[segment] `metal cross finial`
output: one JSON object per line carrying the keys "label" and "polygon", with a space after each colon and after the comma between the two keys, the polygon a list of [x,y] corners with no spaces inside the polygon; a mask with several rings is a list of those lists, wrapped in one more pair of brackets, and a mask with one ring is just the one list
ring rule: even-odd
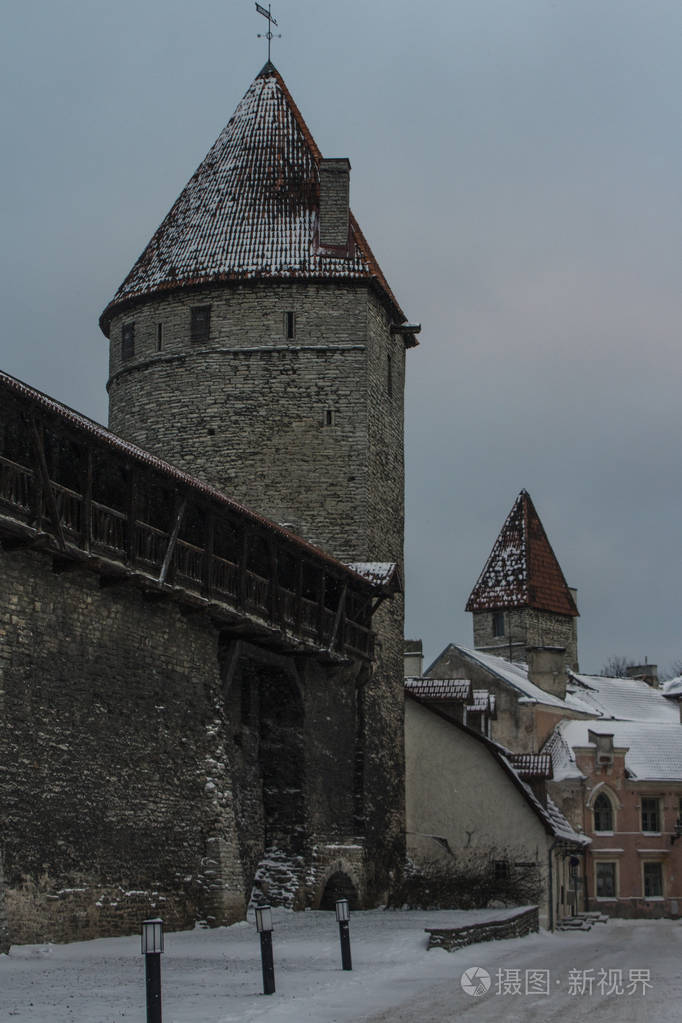
{"label": "metal cross finial", "polygon": [[271,5],[269,4],[267,10],[257,2],[255,4],[257,12],[264,16],[268,21],[268,31],[265,33],[258,33],[258,38],[266,38],[268,42],[268,62],[270,62],[271,54],[271,40],[274,38],[281,38],[281,34],[273,35],[272,30],[273,25],[277,27],[278,24],[276,20],[271,14]]}

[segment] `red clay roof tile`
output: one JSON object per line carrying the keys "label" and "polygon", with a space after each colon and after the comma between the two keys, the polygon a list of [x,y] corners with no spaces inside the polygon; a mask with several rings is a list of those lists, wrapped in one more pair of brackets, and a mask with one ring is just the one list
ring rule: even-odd
{"label": "red clay roof tile", "polygon": [[527,491],[522,490],[502,528],[484,568],[467,602],[466,611],[498,610],[508,608],[526,607],[571,616],[579,615],[576,606],[533,503]]}

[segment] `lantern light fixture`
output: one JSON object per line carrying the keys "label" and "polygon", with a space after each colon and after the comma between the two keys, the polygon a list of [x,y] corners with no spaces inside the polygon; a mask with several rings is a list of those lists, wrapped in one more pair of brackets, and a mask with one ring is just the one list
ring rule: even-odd
{"label": "lantern light fixture", "polygon": [[151,954],[161,954],[164,950],[164,944],[163,923],[160,918],[143,920],[141,938],[141,953],[146,955]]}

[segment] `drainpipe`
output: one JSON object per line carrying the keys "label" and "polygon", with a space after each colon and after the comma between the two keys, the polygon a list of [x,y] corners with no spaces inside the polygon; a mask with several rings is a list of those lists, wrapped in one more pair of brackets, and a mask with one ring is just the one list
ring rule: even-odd
{"label": "drainpipe", "polygon": [[559,839],[555,839],[552,845],[548,851],[549,879],[549,929],[551,933],[554,929],[554,903],[553,880],[552,855],[555,848],[560,844]]}

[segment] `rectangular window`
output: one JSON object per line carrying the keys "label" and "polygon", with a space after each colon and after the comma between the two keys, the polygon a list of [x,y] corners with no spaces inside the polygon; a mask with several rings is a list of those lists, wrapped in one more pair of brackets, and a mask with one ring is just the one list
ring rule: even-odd
{"label": "rectangular window", "polygon": [[286,339],[294,339],[296,335],[296,322],[295,313],[292,311],[286,311],[284,314],[284,335]]}
{"label": "rectangular window", "polygon": [[660,823],[659,798],[642,797],[641,804],[642,828],[642,832],[660,832]]}
{"label": "rectangular window", "polygon": [[163,341],[163,327],[162,323],[157,323],[157,351],[161,352]]}
{"label": "rectangular window", "polygon": [[133,322],[122,325],[121,350],[121,360],[126,361],[134,357],[135,351],[135,324]]}
{"label": "rectangular window", "polygon": [[494,876],[496,881],[508,880],[510,876],[510,866],[508,860],[498,860],[494,862]]}
{"label": "rectangular window", "polygon": [[334,413],[332,409],[327,409],[325,413],[325,426],[334,426]]}
{"label": "rectangular window", "polygon": [[597,862],[595,874],[596,878],[596,894],[597,898],[616,898],[616,862]]}
{"label": "rectangular window", "polygon": [[504,636],[505,632],[504,612],[493,612],[493,637],[499,637]]}
{"label": "rectangular window", "polygon": [[191,307],[191,341],[209,341],[211,306],[209,305]]}
{"label": "rectangular window", "polygon": [[645,898],[654,898],[663,896],[663,888],[662,865],[660,862],[645,862],[643,865],[643,880],[644,894]]}

